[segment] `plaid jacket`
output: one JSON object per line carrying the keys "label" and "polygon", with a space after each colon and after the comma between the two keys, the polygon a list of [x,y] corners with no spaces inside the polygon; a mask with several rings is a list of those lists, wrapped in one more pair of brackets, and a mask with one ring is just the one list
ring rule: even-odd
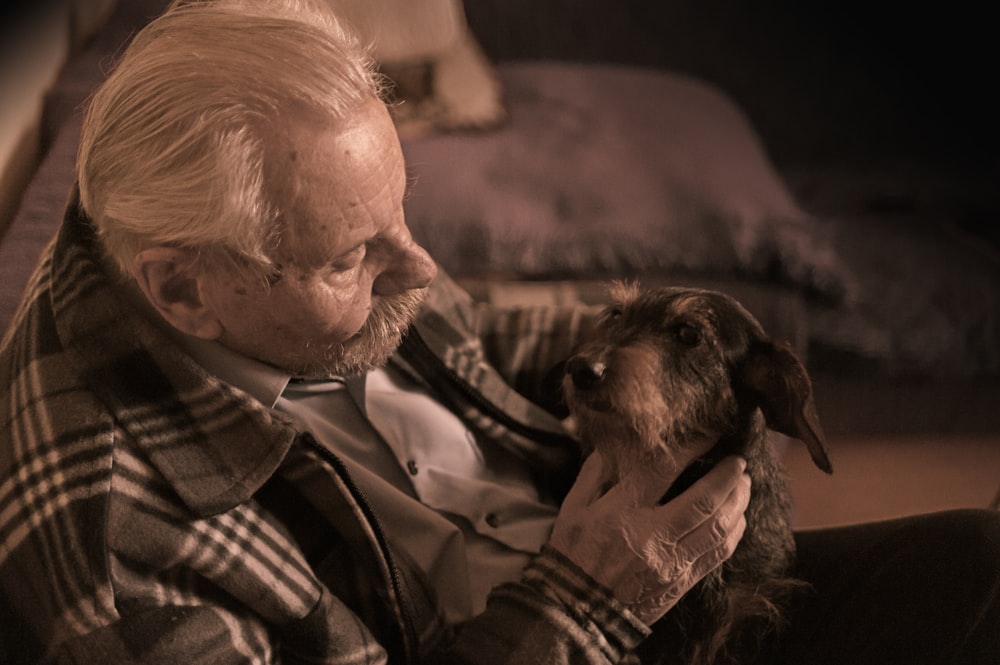
{"label": "plaid jacket", "polygon": [[[337,458],[279,414],[205,372],[119,297],[98,262],[92,228],[72,204],[59,234],[42,258],[0,351],[0,658],[3,663],[426,663],[612,663],[626,660],[648,630],[556,552],[544,551],[525,571],[522,580],[496,588],[483,615],[446,630],[423,579],[382,533],[378,519]],[[542,370],[564,355],[587,320],[580,311],[539,309],[496,311],[474,304],[443,275],[434,284],[427,308],[400,351],[466,421],[528,459],[544,474],[564,480],[576,465],[572,444],[557,419],[522,396],[543,398]]]}

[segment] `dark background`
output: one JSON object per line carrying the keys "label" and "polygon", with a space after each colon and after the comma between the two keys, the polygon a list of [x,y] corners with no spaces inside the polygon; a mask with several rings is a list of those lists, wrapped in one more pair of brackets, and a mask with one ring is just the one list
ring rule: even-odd
{"label": "dark background", "polygon": [[[466,9],[471,25],[491,57],[563,57],[568,53],[580,58],[657,66],[690,73],[718,85],[738,101],[765,137],[769,149],[778,162],[823,158],[841,159],[867,153],[938,157],[980,168],[997,169],[1000,138],[996,120],[1000,105],[994,92],[996,73],[996,24],[988,18],[985,5],[963,1],[921,8],[914,3],[893,2],[761,0],[752,3],[727,0],[620,1],[603,3],[601,21],[580,14],[580,3],[573,0],[509,0],[502,2],[467,0]],[[532,23],[505,17],[534,15]],[[524,11],[511,11],[510,5],[524,5]],[[477,25],[490,25],[490,30],[475,30]]]}

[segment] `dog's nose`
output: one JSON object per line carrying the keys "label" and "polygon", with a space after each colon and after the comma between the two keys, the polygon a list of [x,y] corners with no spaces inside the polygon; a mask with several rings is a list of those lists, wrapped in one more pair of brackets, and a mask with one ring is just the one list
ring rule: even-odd
{"label": "dog's nose", "polygon": [[601,383],[606,371],[606,365],[602,362],[593,360],[589,360],[581,356],[574,356],[567,361],[566,367],[566,371],[571,377],[574,387],[581,390],[589,390],[594,388]]}

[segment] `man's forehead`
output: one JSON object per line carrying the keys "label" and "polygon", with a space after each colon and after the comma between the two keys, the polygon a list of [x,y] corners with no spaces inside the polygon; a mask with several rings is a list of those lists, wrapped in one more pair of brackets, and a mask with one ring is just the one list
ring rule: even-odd
{"label": "man's forehead", "polygon": [[371,176],[380,169],[385,171],[387,178],[397,168],[396,161],[402,160],[402,150],[392,122],[383,104],[376,99],[359,108],[355,114],[342,119],[319,115],[298,113],[286,118],[277,126],[267,151],[267,173],[269,181],[281,187],[288,187],[292,194],[300,194],[309,187],[344,184],[348,187],[362,184],[365,176]]}
{"label": "man's forehead", "polygon": [[344,251],[375,233],[383,217],[389,214],[388,206],[400,206],[408,184],[400,146],[395,130],[383,105],[377,103],[360,109],[357,115],[344,122],[325,121],[315,118],[298,118],[286,124],[282,139],[272,143],[274,158],[268,170],[272,199],[278,208],[282,237],[278,254],[310,264],[329,259],[331,252]]}

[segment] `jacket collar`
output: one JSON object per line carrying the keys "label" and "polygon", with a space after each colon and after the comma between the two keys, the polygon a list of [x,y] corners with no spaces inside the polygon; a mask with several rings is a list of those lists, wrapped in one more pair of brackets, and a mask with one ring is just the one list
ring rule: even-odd
{"label": "jacket collar", "polygon": [[191,510],[200,515],[217,514],[244,502],[274,473],[298,433],[290,422],[248,394],[210,374],[180,348],[160,328],[131,304],[122,287],[103,267],[102,252],[90,220],[85,217],[74,194],[54,246],[51,272],[53,309],[58,336],[85,383],[113,415],[116,425],[127,432]]}
{"label": "jacket collar", "polygon": [[293,376],[289,373],[238,353],[215,341],[204,340],[184,334],[165,321],[156,311],[137,287],[130,284],[126,289],[133,306],[149,320],[155,323],[161,332],[176,344],[179,350],[189,356],[204,370],[228,384],[244,391],[268,408],[273,408]]}

